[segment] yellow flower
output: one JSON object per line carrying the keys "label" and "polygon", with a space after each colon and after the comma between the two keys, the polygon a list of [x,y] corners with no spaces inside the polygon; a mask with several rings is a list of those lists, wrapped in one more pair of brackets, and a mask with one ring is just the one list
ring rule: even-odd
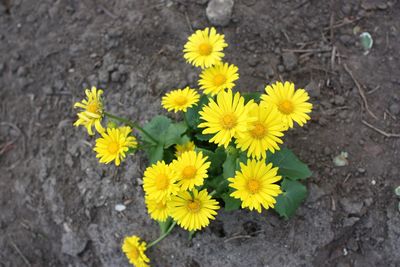
{"label": "yellow flower", "polygon": [[100,133],[104,132],[104,129],[101,124],[101,121],[103,117],[103,104],[101,95],[103,94],[103,90],[97,90],[97,87],[92,87],[91,90],[87,89],[85,91],[87,98],[81,101],[83,102],[76,102],[73,107],[77,108],[78,107],[84,109],[84,111],[78,113],[78,120],[73,125],[77,127],[81,125],[87,128],[89,135],[93,135],[92,127],[95,126],[95,129]]}
{"label": "yellow flower", "polygon": [[193,151],[195,150],[195,146],[194,142],[190,141],[187,142],[181,145],[179,144],[178,143],[175,147],[175,151],[176,149],[175,155],[177,158],[183,153],[189,151]]}
{"label": "yellow flower", "polygon": [[195,105],[196,105],[199,100],[200,96],[196,91],[196,90],[187,87],[184,89],[180,89],[174,90],[166,94],[162,99],[162,103],[163,107],[169,111],[174,110],[175,113],[179,111],[183,111],[186,112],[187,108],[189,108]]}
{"label": "yellow flower", "polygon": [[233,137],[237,137],[243,135],[247,130],[249,123],[255,120],[255,118],[248,116],[249,108],[253,103],[252,101],[248,102],[246,106],[244,103],[244,98],[237,92],[234,96],[231,90],[219,92],[217,98],[217,103],[211,98],[208,105],[203,107],[202,111],[199,112],[201,119],[205,121],[201,123],[198,127],[205,128],[202,133],[205,134],[216,134],[209,140],[219,145],[223,145],[226,149]]}
{"label": "yellow flower", "polygon": [[240,162],[241,171],[236,171],[236,174],[234,178],[229,178],[228,181],[230,182],[229,186],[237,190],[230,194],[233,197],[242,201],[242,209],[247,207],[251,210],[256,209],[260,214],[262,205],[266,210],[270,207],[273,208],[276,201],[276,197],[282,192],[279,185],[273,184],[282,178],[277,175],[278,167],[273,168],[272,163],[266,165],[264,161],[248,160],[246,165]]}
{"label": "yellow flower", "polygon": [[148,198],[148,196],[145,196],[145,200],[147,208],[151,218],[158,221],[165,222],[168,217],[168,211],[166,203],[166,201],[159,201],[152,199]]}
{"label": "yellow flower", "polygon": [[159,161],[153,165],[148,167],[144,173],[143,184],[143,188],[149,199],[153,199],[157,201],[166,201],[172,195],[176,195],[179,190],[179,185],[175,184],[176,180],[176,176],[171,167],[163,161]]}
{"label": "yellow flower", "polygon": [[258,159],[266,157],[266,151],[269,150],[273,153],[281,148],[277,145],[284,143],[279,137],[283,136],[283,132],[285,128],[282,119],[282,115],[276,110],[275,106],[267,105],[262,101],[259,105],[255,104],[251,109],[249,115],[258,119],[250,123],[247,132],[236,140],[237,147],[243,151],[248,150],[248,157],[252,156]]}
{"label": "yellow flower", "polygon": [[219,64],[203,70],[200,76],[199,85],[201,89],[203,89],[205,94],[215,95],[221,91],[225,89],[231,89],[235,86],[234,82],[239,78],[238,69],[235,65],[226,63],[219,63]]}
{"label": "yellow flower", "polygon": [[184,47],[184,57],[188,63],[192,64],[197,67],[206,68],[211,66],[221,61],[222,57],[224,56],[223,49],[228,46],[224,39],[224,35],[218,34],[214,28],[206,28],[203,30],[198,30],[189,37],[187,42]]}
{"label": "yellow flower", "polygon": [[184,152],[178,159],[173,161],[172,166],[176,174],[177,179],[177,183],[181,188],[183,190],[190,190],[197,186],[203,185],[204,179],[208,177],[207,171],[211,163],[206,161],[208,157],[203,157],[202,152],[197,153],[194,151],[190,151],[188,152]]}
{"label": "yellow flower", "polygon": [[130,127],[126,126],[125,127],[115,128],[107,128],[106,133],[105,131],[101,133],[101,138],[96,139],[96,142],[94,150],[97,154],[96,157],[100,158],[99,162],[107,164],[114,160],[115,160],[115,165],[119,166],[121,161],[126,157],[126,152],[131,148],[137,148],[137,141],[135,137],[129,135],[132,131]]}
{"label": "yellow flower", "polygon": [[266,102],[268,105],[272,105],[276,106],[278,110],[282,115],[283,120],[287,127],[293,128],[293,120],[301,126],[303,126],[310,118],[308,114],[312,109],[312,104],[307,102],[309,100],[309,96],[307,92],[303,89],[299,89],[295,90],[294,84],[289,82],[285,82],[284,84],[280,82],[276,82],[275,84],[269,85],[265,87],[266,94],[262,95],[262,100]]}
{"label": "yellow flower", "polygon": [[135,266],[136,267],[147,267],[151,265],[147,264],[151,261],[150,260],[145,254],[146,248],[147,250],[147,246],[146,242],[140,240],[140,238],[134,235],[134,236],[125,237],[123,242],[122,249],[123,251],[126,255],[129,260],[129,262]]}
{"label": "yellow flower", "polygon": [[173,196],[171,200],[167,203],[171,217],[183,228],[189,231],[199,230],[204,227],[210,224],[210,219],[215,219],[215,215],[217,214],[216,210],[219,209],[218,203],[216,200],[212,199],[205,189],[199,192],[197,189],[192,189],[194,190],[190,192],[186,191],[181,191],[177,196]]}

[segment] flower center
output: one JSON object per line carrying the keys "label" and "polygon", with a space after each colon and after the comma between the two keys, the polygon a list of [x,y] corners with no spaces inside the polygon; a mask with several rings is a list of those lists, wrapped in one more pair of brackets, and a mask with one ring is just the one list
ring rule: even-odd
{"label": "flower center", "polygon": [[200,210],[200,201],[196,200],[193,200],[188,202],[187,207],[188,208],[190,212],[195,213],[199,212]]}
{"label": "flower center", "polygon": [[293,112],[294,108],[292,102],[288,100],[284,100],[280,102],[278,106],[279,111],[285,114],[289,114]]}
{"label": "flower center", "polygon": [[131,258],[136,259],[139,257],[139,252],[138,250],[135,246],[131,248],[130,254]]}
{"label": "flower center", "polygon": [[187,98],[184,96],[180,95],[175,98],[175,103],[180,106],[181,106],[187,103]]}
{"label": "flower center", "polygon": [[266,130],[265,126],[260,122],[256,122],[254,125],[254,127],[250,132],[253,138],[260,139],[261,139],[265,136],[267,131]]}
{"label": "flower center", "polygon": [[208,43],[203,43],[199,45],[199,51],[200,55],[205,56],[207,56],[211,54],[212,50],[212,46]]}
{"label": "flower center", "polygon": [[108,146],[108,149],[109,153],[114,154],[119,150],[119,144],[116,142],[110,142]]}
{"label": "flower center", "polygon": [[90,102],[89,104],[88,102],[88,106],[87,104],[86,110],[92,113],[97,113],[99,109],[99,106],[97,102]]}
{"label": "flower center", "polygon": [[195,167],[190,165],[191,166],[187,166],[183,169],[182,174],[182,176],[186,179],[193,179],[196,174],[197,170]]}
{"label": "flower center", "polygon": [[225,83],[226,82],[226,78],[225,75],[220,74],[216,74],[214,78],[214,82],[215,86],[219,86]]}
{"label": "flower center", "polygon": [[255,194],[259,192],[260,188],[260,182],[258,180],[254,179],[250,179],[247,183],[247,189],[253,194]]}
{"label": "flower center", "polygon": [[157,208],[157,209],[161,210],[166,208],[166,204],[162,201],[161,201],[159,202],[158,202],[156,206]]}
{"label": "flower center", "polygon": [[169,181],[168,177],[164,174],[160,174],[156,177],[155,184],[155,185],[158,190],[163,190],[167,189],[169,185]]}
{"label": "flower center", "polygon": [[224,114],[221,120],[222,127],[229,130],[235,127],[237,123],[237,120],[235,114],[231,113]]}

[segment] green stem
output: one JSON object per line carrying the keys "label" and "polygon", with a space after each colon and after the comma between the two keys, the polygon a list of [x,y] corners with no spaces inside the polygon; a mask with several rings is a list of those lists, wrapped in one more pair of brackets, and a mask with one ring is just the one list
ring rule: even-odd
{"label": "green stem", "polygon": [[163,240],[165,237],[169,235],[169,234],[176,225],[176,222],[174,221],[165,233],[160,236],[160,237],[148,244],[147,248],[149,248],[155,245],[159,242]]}
{"label": "green stem", "polygon": [[159,142],[151,135],[139,125],[135,122],[132,122],[132,121],[125,118],[120,117],[106,112],[104,112],[104,115],[110,118],[126,124],[127,125],[140,131],[144,134],[152,141],[156,144]]}
{"label": "green stem", "polygon": [[217,191],[218,190],[213,190],[210,194],[209,192],[209,196],[213,196]]}

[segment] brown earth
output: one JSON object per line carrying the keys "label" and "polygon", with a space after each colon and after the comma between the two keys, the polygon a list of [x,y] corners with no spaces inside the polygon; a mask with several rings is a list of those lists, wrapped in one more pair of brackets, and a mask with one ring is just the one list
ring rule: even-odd
{"label": "brown earth", "polygon": [[[134,1],[76,0],[3,0],[0,10],[0,209],[0,266],[129,266],[119,248],[124,235],[137,234],[148,240],[156,239],[159,227],[146,215],[140,179],[147,162],[142,154],[131,157],[119,168],[99,165],[91,149],[93,142],[82,129],[71,127],[76,115],[71,105],[83,96],[83,89],[93,84],[104,88],[108,110],[144,122],[162,111],[160,105],[160,95],[174,88],[189,85],[195,86],[198,72],[182,60],[182,47],[191,30],[210,26],[206,16],[207,0]],[[230,45],[226,50],[227,60],[239,66],[241,79],[237,87],[244,91],[262,91],[266,83],[276,80],[291,80],[310,91],[314,105],[313,120],[304,128],[295,130],[286,137],[286,142],[313,171],[313,176],[307,182],[309,196],[292,220],[284,221],[272,212],[254,213],[248,211],[220,212],[216,220],[189,243],[186,231],[176,230],[164,241],[147,253],[155,266],[400,266],[400,216],[394,188],[400,185],[400,138],[384,136],[366,125],[363,121],[388,133],[400,133],[400,37],[400,4],[397,0],[333,1],[306,0],[296,1],[266,0],[236,0],[230,23],[219,31],[224,33]],[[364,55],[357,36],[364,31],[370,32],[375,42],[369,54]],[[342,152],[347,152],[349,165],[337,168],[331,160]],[[366,108],[354,80],[358,81],[374,118]],[[122,213],[115,211],[115,204],[126,203],[128,208]],[[354,75],[353,79],[344,66]]]}

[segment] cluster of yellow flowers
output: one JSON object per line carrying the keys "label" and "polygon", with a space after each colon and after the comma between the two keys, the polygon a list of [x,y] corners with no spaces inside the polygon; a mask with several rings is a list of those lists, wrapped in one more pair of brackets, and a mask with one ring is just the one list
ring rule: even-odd
{"label": "cluster of yellow flowers", "polygon": [[[184,47],[184,57],[188,62],[202,69],[198,83],[199,87],[207,97],[206,103],[200,104],[201,95],[194,89],[189,87],[173,90],[162,97],[162,105],[166,110],[185,113],[199,104],[198,115],[201,121],[196,127],[205,136],[209,136],[208,141],[215,146],[242,151],[247,157],[247,161],[240,161],[233,177],[225,177],[230,190],[230,196],[241,201],[241,207],[260,212],[264,209],[274,208],[277,196],[283,192],[278,183],[282,178],[278,173],[278,167],[266,162],[267,152],[273,153],[280,148],[285,131],[294,127],[295,123],[302,127],[310,118],[308,114],[313,110],[307,92],[303,89],[296,89],[292,82],[277,82],[266,86],[265,93],[261,95],[259,101],[252,99],[246,101],[244,94],[231,91],[239,77],[237,66],[222,61],[224,55],[223,51],[228,45],[223,34],[218,34],[214,28],[206,28],[191,35]],[[213,197],[216,191],[208,192],[205,182],[209,177],[209,170],[212,163],[192,141],[175,145],[175,159],[168,163],[163,160],[158,161],[147,168],[144,173],[143,186],[145,193],[145,201],[150,217],[160,222],[173,221],[172,228],[176,224],[189,231],[199,230],[207,226],[216,217],[219,204]],[[85,126],[90,136],[94,134],[92,130],[93,125],[102,137],[96,139],[95,151],[101,163],[109,163],[115,160],[115,165],[119,165],[128,152],[138,148],[138,142],[132,134],[133,127],[148,135],[144,130],[135,124],[122,120],[127,126],[116,127],[110,126],[104,129],[101,123],[103,116],[116,117],[105,112],[101,96],[103,92],[93,87],[91,91],[86,89],[87,99],[74,105],[82,109],[75,124]],[[137,236],[131,236],[124,239],[123,249],[132,264],[136,266],[148,266],[149,260],[143,252],[157,242],[148,245]]]}

